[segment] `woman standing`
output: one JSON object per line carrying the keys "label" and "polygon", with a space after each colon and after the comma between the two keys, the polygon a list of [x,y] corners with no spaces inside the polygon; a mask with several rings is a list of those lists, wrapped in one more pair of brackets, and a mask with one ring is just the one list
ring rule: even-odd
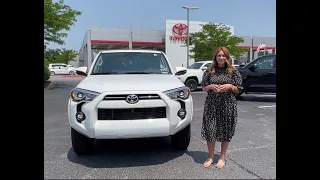
{"label": "woman standing", "polygon": [[237,121],[237,106],[236,93],[239,93],[242,87],[242,79],[239,71],[232,65],[232,61],[229,50],[223,46],[217,49],[213,58],[213,62],[210,68],[204,72],[202,84],[204,91],[208,93],[205,103],[204,108],[203,121],[201,135],[207,142],[209,158],[203,163],[204,167],[209,167],[214,161],[214,156],[215,142],[221,142],[221,152],[220,157],[216,166],[218,168],[224,167],[226,160],[226,153],[229,143],[234,135]]}

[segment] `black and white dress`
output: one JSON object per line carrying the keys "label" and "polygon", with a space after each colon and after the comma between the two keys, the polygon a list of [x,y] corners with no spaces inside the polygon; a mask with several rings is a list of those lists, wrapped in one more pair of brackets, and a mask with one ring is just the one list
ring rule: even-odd
{"label": "black and white dress", "polygon": [[[226,92],[217,92],[209,91],[205,101],[201,134],[202,138],[207,141],[212,142],[231,141],[231,140],[235,133],[235,129],[237,122],[237,105],[236,94],[230,91]],[[207,70],[204,72],[203,77],[202,86],[204,87],[210,84],[232,84],[242,90],[242,79],[240,74],[238,70],[234,70],[231,77],[228,76],[226,68],[216,67],[215,70],[215,74],[211,73]]]}

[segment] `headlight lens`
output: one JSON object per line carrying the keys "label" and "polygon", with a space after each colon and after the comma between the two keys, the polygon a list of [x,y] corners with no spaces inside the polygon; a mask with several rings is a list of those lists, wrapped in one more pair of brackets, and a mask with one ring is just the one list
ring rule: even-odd
{"label": "headlight lens", "polygon": [[71,91],[71,96],[72,100],[76,102],[85,101],[91,101],[95,99],[100,93],[95,92],[83,89],[77,88],[76,88]]}
{"label": "headlight lens", "polygon": [[165,94],[169,97],[174,100],[175,99],[182,99],[184,100],[189,98],[190,93],[190,89],[188,87],[184,86],[182,87],[170,90],[163,92]]}

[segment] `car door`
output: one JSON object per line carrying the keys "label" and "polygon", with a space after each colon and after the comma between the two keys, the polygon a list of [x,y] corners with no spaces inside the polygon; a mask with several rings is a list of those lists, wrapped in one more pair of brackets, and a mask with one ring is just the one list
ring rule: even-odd
{"label": "car door", "polygon": [[248,92],[275,92],[276,90],[276,56],[271,55],[273,56],[264,56],[260,58],[253,62],[251,66],[248,67],[250,72],[249,76],[247,78],[249,79],[245,82],[246,84],[244,85],[248,88]]}
{"label": "car door", "polygon": [[67,65],[62,65],[58,66],[60,67],[61,74],[69,74],[69,71]]}
{"label": "car door", "polygon": [[52,67],[51,71],[52,71],[56,74],[61,74],[60,66],[58,65],[52,65]]}

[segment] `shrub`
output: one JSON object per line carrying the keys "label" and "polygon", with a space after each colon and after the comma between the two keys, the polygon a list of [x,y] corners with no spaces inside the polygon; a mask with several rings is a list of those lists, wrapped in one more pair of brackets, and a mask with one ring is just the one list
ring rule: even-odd
{"label": "shrub", "polygon": [[45,82],[50,78],[50,74],[49,67],[48,69],[49,64],[46,59],[44,62],[44,82]]}

